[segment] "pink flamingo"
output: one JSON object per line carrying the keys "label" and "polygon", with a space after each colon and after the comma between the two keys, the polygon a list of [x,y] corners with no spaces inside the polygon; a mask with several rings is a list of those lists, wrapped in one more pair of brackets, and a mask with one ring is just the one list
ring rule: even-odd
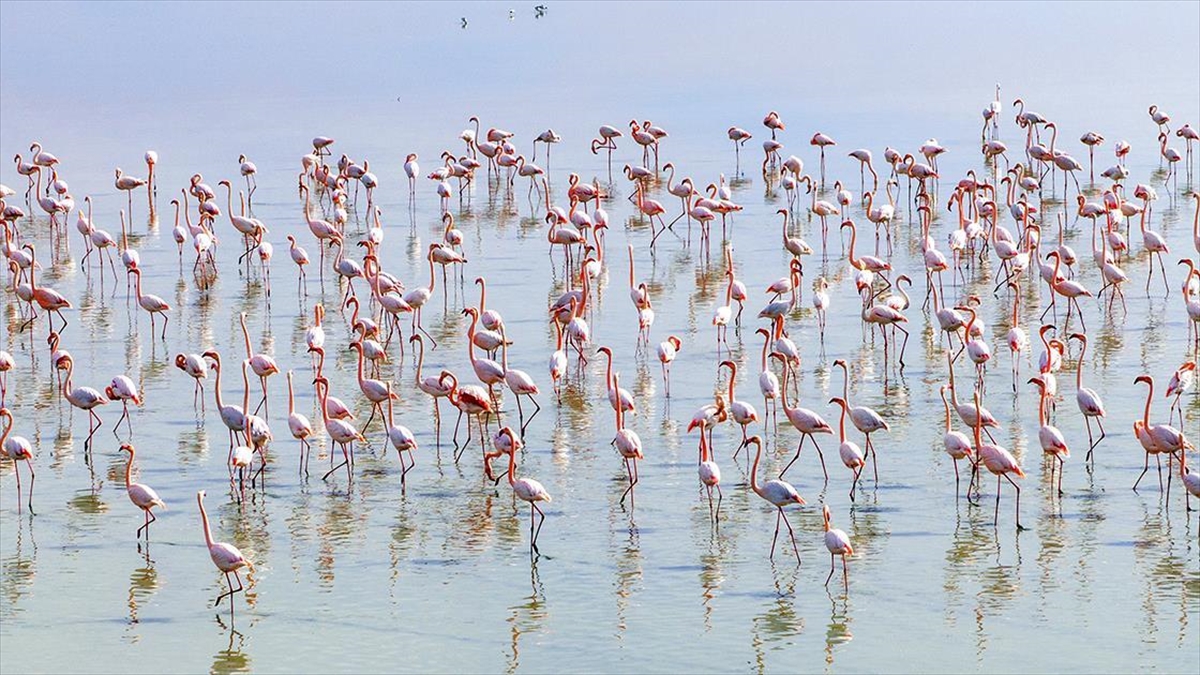
{"label": "pink flamingo", "polygon": [[795,429],[801,433],[801,439],[795,455],[784,468],[779,475],[783,476],[793,463],[798,460],[805,440],[811,438],[817,450],[826,483],[828,479],[828,474],[820,447],[814,434],[832,434],[833,430],[827,422],[817,413],[806,408],[792,407],[788,404],[788,379],[790,368],[788,368],[786,358],[776,352],[770,355],[784,363],[783,378],[780,397],[786,417]]}
{"label": "pink flamingo", "polygon": [[[247,567],[251,571],[255,570],[254,566],[241,552],[238,548],[230,544],[222,542],[214,542],[203,500],[206,494],[205,490],[199,490],[197,494],[197,500],[204,529],[205,540],[211,558],[215,566],[224,574],[230,590],[217,596],[215,604],[219,605],[222,599],[230,596],[230,610],[232,618],[234,612],[232,596],[237,592],[244,590],[239,573],[242,568]],[[230,577],[231,573],[239,585],[234,589]]]}
{"label": "pink flamingo", "polygon": [[[504,427],[500,432],[508,435],[512,449],[509,453],[509,459],[507,477],[515,496],[530,505],[531,520],[530,524],[531,554],[540,554],[537,544],[537,539],[545,519],[545,513],[538,507],[537,502],[552,502],[552,497],[541,483],[531,478],[525,477],[515,478],[515,465],[516,445],[514,431],[509,427]],[[540,516],[535,529],[535,516]]]}
{"label": "pink flamingo", "polygon": [[[1094,449],[1105,437],[1102,421],[1106,414],[1103,403],[1098,394],[1092,389],[1083,387],[1082,383],[1083,363],[1088,341],[1087,335],[1080,333],[1073,333],[1068,338],[1078,340],[1082,344],[1077,366],[1077,393],[1076,398],[1078,406],[1085,419],[1089,436],[1089,450],[1086,457],[1087,462],[1091,462]],[[1096,418],[1100,433],[1100,437],[1094,440],[1090,422],[1091,418]]]}
{"label": "pink flamingo", "polygon": [[18,507],[20,508],[21,502],[20,472],[16,462],[24,460],[26,463],[30,477],[30,487],[28,505],[32,513],[32,498],[35,476],[35,472],[32,465],[33,452],[31,443],[25,437],[16,435],[9,436],[15,422],[8,408],[0,407],[0,417],[5,418],[6,422],[3,433],[0,437],[0,447],[5,455],[14,462],[14,471],[16,475],[18,495]]}
{"label": "pink flamingo", "polygon": [[831,570],[824,585],[828,585],[835,571],[835,556],[841,556],[843,564],[844,589],[848,592],[848,577],[846,556],[854,553],[849,537],[843,530],[831,527],[831,513],[828,505],[823,505],[824,531],[824,543],[831,556]]}
{"label": "pink flamingo", "polygon": [[[633,490],[639,479],[637,468],[637,460],[644,459],[641,439],[634,430],[625,428],[624,423],[624,411],[623,406],[614,406],[616,417],[616,433],[612,442],[623,459],[629,479],[629,485],[622,494],[619,504],[623,505],[627,495],[630,499],[631,510],[634,506]],[[616,373],[612,375],[613,386],[619,390],[619,377]]]}
{"label": "pink flamingo", "polygon": [[144,511],[145,519],[144,525],[138,528],[136,535],[139,539],[143,530],[145,530],[147,542],[149,541],[149,525],[157,519],[151,511],[156,506],[163,509],[167,508],[165,503],[152,488],[144,484],[131,482],[131,474],[135,453],[135,447],[129,443],[125,443],[120,446],[120,450],[128,452],[129,456],[125,470],[125,483],[128,496],[133,504]]}
{"label": "pink flamingo", "polygon": [[762,439],[757,435],[749,438],[747,442],[756,446],[755,458],[752,464],[750,476],[752,490],[758,495],[777,509],[777,516],[771,550],[769,557],[773,559],[776,542],[778,538],[780,521],[786,524],[796,557],[798,566],[802,563],[792,528],[783,509],[785,505],[798,504],[802,505],[806,503],[793,486],[783,480],[775,479],[769,480],[760,485],[757,475],[762,452]]}

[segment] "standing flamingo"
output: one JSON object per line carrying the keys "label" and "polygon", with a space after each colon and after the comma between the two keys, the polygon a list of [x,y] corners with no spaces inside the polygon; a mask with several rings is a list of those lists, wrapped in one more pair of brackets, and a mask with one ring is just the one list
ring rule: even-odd
{"label": "standing flamingo", "polygon": [[[976,448],[977,466],[982,463],[988,471],[997,476],[997,495],[994,519],[994,524],[998,524],[998,513],[1000,498],[1001,478],[1007,479],[1016,491],[1016,518],[1018,531],[1026,529],[1020,524],[1019,513],[1020,487],[1012,480],[1011,473],[1023,478],[1025,474],[1011,453],[1003,447],[990,443],[986,444],[981,442],[981,416],[977,416],[974,431]],[[976,390],[974,397],[976,409],[980,408],[980,394]]]}
{"label": "standing flamingo", "polygon": [[132,435],[131,419],[128,412],[128,403],[132,401],[136,405],[141,405],[143,400],[138,391],[135,383],[128,376],[120,375],[113,378],[109,386],[105,388],[104,392],[108,399],[113,402],[120,401],[123,407],[123,413],[113,428],[114,437],[122,421],[125,421],[130,432]]}
{"label": "standing flamingo", "polygon": [[846,556],[854,553],[849,537],[843,530],[831,527],[831,513],[828,505],[823,505],[824,529],[824,543],[831,556],[831,570],[824,585],[828,585],[835,571],[835,556],[841,556],[843,564],[844,589],[848,592],[848,577]]}
{"label": "standing flamingo", "polygon": [[28,500],[28,505],[32,513],[32,498],[35,474],[32,464],[33,453],[31,444],[24,436],[10,435],[14,422],[11,412],[5,407],[0,407],[0,417],[5,418],[6,422],[3,433],[0,437],[0,447],[6,457],[13,461],[17,484],[19,509],[21,504],[20,470],[16,463],[22,460],[26,462],[30,478],[30,488]]}
{"label": "standing flamingo", "polygon": [[[1063,496],[1061,484],[1065,458],[1071,456],[1064,436],[1057,428],[1049,423],[1048,404],[1049,397],[1046,392],[1046,385],[1043,377],[1034,377],[1027,381],[1037,386],[1039,390],[1039,403],[1038,412],[1039,426],[1038,437],[1045,456],[1049,457],[1058,463],[1058,495]],[[1051,483],[1053,486],[1054,470],[1054,465],[1052,461],[1051,466]]]}
{"label": "standing flamingo", "polygon": [[782,480],[776,479],[769,480],[760,485],[758,479],[758,468],[762,452],[762,439],[757,435],[749,438],[747,442],[756,446],[755,458],[752,464],[750,477],[752,490],[778,510],[770,556],[772,560],[779,531],[779,525],[781,520],[786,524],[796,557],[798,566],[801,562],[792,527],[782,508],[791,504],[806,504],[805,500],[800,496],[792,485]]}
{"label": "standing flamingo", "polygon": [[[531,548],[531,555],[540,553],[537,544],[537,539],[546,516],[538,506],[536,502],[552,502],[552,497],[540,482],[528,477],[516,478],[515,473],[516,462],[515,458],[517,445],[514,432],[510,427],[504,427],[500,433],[507,433],[511,446],[507,473],[508,481],[516,497],[530,504],[531,519],[530,526]],[[535,529],[535,516],[540,516]]]}
{"label": "standing flamingo", "polygon": [[307,476],[308,472],[307,468],[310,449],[309,437],[313,435],[313,427],[308,417],[295,411],[293,384],[293,371],[289,370],[287,374],[288,390],[288,425],[291,435],[300,442],[301,450],[299,466],[301,471]]}
{"label": "standing flamingo", "polygon": [[[1150,425],[1150,409],[1153,397],[1153,379],[1147,375],[1142,375],[1135,378],[1135,383],[1145,383],[1149,386],[1143,419],[1135,422],[1133,426],[1135,436],[1146,451],[1146,460],[1143,471],[1132,488],[1136,491],[1138,484],[1148,469],[1149,454],[1156,454],[1156,461],[1164,452],[1169,457],[1178,452],[1182,454],[1189,446],[1181,431],[1167,424]],[[1159,468],[1160,489],[1162,488],[1160,463]],[[1169,492],[1170,475],[1168,475],[1168,498]]]}
{"label": "standing flamingo", "polygon": [[[1083,364],[1088,340],[1086,335],[1081,333],[1073,333],[1068,338],[1081,341],[1081,349],[1077,366],[1077,393],[1076,398],[1078,406],[1085,419],[1089,436],[1089,449],[1085,462],[1091,463],[1094,449],[1105,437],[1102,421],[1106,414],[1103,403],[1098,394],[1092,389],[1083,387],[1082,382]],[[1100,437],[1094,440],[1090,422],[1091,418],[1096,418],[1100,433]]]}
{"label": "standing flamingo", "polygon": [[963,433],[953,430],[951,425],[950,402],[946,396],[946,391],[950,388],[950,384],[941,385],[940,392],[945,408],[945,431],[943,437],[943,445],[946,452],[953,460],[956,478],[956,498],[959,492],[960,475],[959,474],[958,463],[959,459],[967,458],[969,463],[973,461],[973,448],[968,437]]}
{"label": "standing flamingo", "polygon": [[805,408],[789,406],[787,398],[789,370],[785,357],[776,352],[770,355],[784,363],[783,378],[781,390],[781,398],[785,415],[794,428],[801,433],[801,440],[797,447],[796,454],[780,473],[781,478],[794,462],[798,460],[805,440],[811,438],[816,447],[823,471],[825,481],[828,482],[828,474],[820,447],[814,434],[832,434],[834,430],[830,426],[820,415],[813,411]]}
{"label": "standing flamingo", "polygon": [[[612,443],[623,459],[629,479],[629,485],[622,494],[619,504],[623,505],[627,495],[630,499],[632,509],[634,505],[633,490],[639,478],[637,468],[637,460],[644,459],[641,439],[634,430],[625,428],[624,423],[624,406],[614,405],[616,416],[616,432]],[[619,378],[618,374],[612,374],[613,387],[619,389]]]}
{"label": "standing flamingo", "polygon": [[54,366],[59,370],[66,370],[67,375],[62,385],[62,394],[73,407],[87,411],[89,418],[89,433],[85,443],[85,448],[89,447],[93,435],[102,425],[102,421],[95,412],[95,408],[109,402],[103,394],[95,389],[86,386],[77,388],[72,387],[72,379],[74,362],[70,355],[64,355],[59,357]]}
{"label": "standing flamingo", "polygon": [[246,312],[240,312],[240,323],[243,334],[247,357],[250,367],[259,378],[262,386],[263,394],[262,398],[255,410],[255,415],[259,409],[264,408],[264,417],[269,417],[269,405],[267,405],[267,378],[271,375],[278,373],[280,369],[272,356],[262,353],[253,353],[246,323]]}
{"label": "standing flamingo", "polygon": [[160,297],[152,294],[143,294],[141,283],[142,272],[140,268],[135,267],[128,270],[128,274],[133,274],[135,278],[135,291],[139,306],[150,314],[152,321],[152,335],[155,328],[155,314],[163,315],[164,325],[160,338],[165,340],[165,333],[169,319],[167,312],[171,310],[171,306]]}
{"label": "standing flamingo", "polygon": [[[413,432],[403,425],[397,425],[394,420],[393,405],[393,399],[398,398],[392,392],[392,383],[387,382],[387,437],[395,449],[402,468],[401,479],[402,491],[405,487],[406,475],[415,465],[415,460],[412,455],[418,447],[418,443]],[[407,451],[409,458],[409,463],[405,464],[404,455]]]}
{"label": "standing flamingo", "polygon": [[871,434],[880,431],[891,431],[887,421],[873,409],[863,406],[849,406],[848,387],[849,377],[847,364],[843,359],[837,359],[833,366],[843,368],[843,393],[842,400],[846,402],[848,414],[855,427],[861,432],[865,434],[865,453],[871,455],[876,484],[878,481],[877,462],[876,458],[877,452],[871,440]]}
{"label": "standing flamingo", "polygon": [[[723,499],[723,494],[720,487],[721,476],[719,467],[713,460],[707,442],[706,430],[707,422],[701,422],[699,429],[700,433],[699,446],[700,455],[698,467],[698,473],[703,489],[706,489],[710,508],[710,517],[714,518],[714,523],[719,525],[720,506]],[[719,496],[714,513],[712,501],[712,492],[715,487]]]}
{"label": "standing flamingo", "polygon": [[842,408],[839,423],[839,454],[843,464],[853,472],[854,477],[849,494],[851,500],[855,501],[855,490],[865,464],[864,454],[858,445],[847,438],[845,428],[845,421],[849,411],[849,406],[843,398],[835,397],[830,399],[829,403],[838,405]]}
{"label": "standing flamingo", "polygon": [[[254,571],[254,565],[242,554],[238,548],[230,544],[222,542],[214,542],[203,500],[206,494],[205,490],[199,490],[197,494],[197,500],[204,529],[205,541],[214,565],[224,574],[230,590],[217,596],[216,605],[225,597],[230,597],[230,610],[232,618],[234,612],[232,596],[237,592],[244,591],[238,570],[248,566],[250,571]],[[229,576],[232,573],[238,584],[235,590]]]}
{"label": "standing flamingo", "polygon": [[735,422],[742,428],[742,440],[738,447],[738,450],[746,446],[748,440],[747,431],[748,426],[758,420],[758,413],[750,403],[735,399],[735,389],[737,374],[737,364],[729,359],[720,363],[718,368],[725,367],[729,369],[729,412]]}
{"label": "standing flamingo", "polygon": [[144,511],[145,519],[144,525],[138,528],[136,535],[139,539],[143,530],[145,530],[147,542],[149,541],[149,525],[156,520],[151,510],[155,507],[166,509],[166,505],[153,489],[143,483],[131,483],[131,474],[135,453],[135,447],[129,443],[125,443],[120,446],[120,450],[130,453],[125,470],[125,483],[128,496],[133,504]]}

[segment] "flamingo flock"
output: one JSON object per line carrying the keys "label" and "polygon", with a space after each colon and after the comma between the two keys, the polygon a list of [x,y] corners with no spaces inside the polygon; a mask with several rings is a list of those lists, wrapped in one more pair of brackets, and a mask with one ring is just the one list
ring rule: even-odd
{"label": "flamingo flock", "polygon": [[[239,312],[242,350],[175,333],[172,362],[191,382],[196,423],[208,424],[206,386],[228,435],[227,480],[233,501],[260,487],[296,451],[298,474],[308,477],[310,449],[326,436],[330,466],[320,479],[354,490],[356,454],[390,445],[397,453],[400,496],[428,458],[429,445],[454,444],[453,463],[468,466],[467,449],[480,445],[480,483],[490,487],[506,477],[514,500],[530,505],[529,556],[543,556],[537,541],[548,514],[552,490],[526,474],[527,431],[545,407],[563,409],[565,396],[593,396],[585,386],[594,355],[605,355],[604,390],[591,403],[612,408],[612,466],[625,485],[612,507],[633,515],[641,463],[664,453],[656,436],[646,444],[635,429],[678,414],[622,387],[615,360],[654,352],[660,364],[663,402],[672,398],[672,369],[681,355],[707,357],[711,389],[683,393],[706,400],[685,427],[699,436],[698,475],[714,532],[720,532],[724,492],[739,487],[762,498],[777,512],[770,558],[784,524],[798,565],[802,561],[789,510],[817,517],[796,486],[845,484],[852,504],[914,454],[888,437],[906,413],[867,407],[863,366],[840,358],[825,361],[822,370],[842,369],[840,397],[809,387],[800,347],[864,345],[885,388],[905,377],[910,337],[943,368],[921,376],[941,396],[945,410],[909,411],[944,429],[943,450],[953,463],[956,501],[960,490],[959,461],[967,460],[967,503],[982,499],[981,468],[997,478],[993,522],[999,524],[1001,491],[1013,488],[1015,527],[1021,530],[1020,483],[1033,469],[995,437],[1012,426],[983,407],[990,400],[999,411],[1023,391],[1037,395],[1036,439],[1050,470],[1046,493],[1061,499],[1063,476],[1076,461],[1093,471],[1097,454],[1130,452],[1107,438],[1129,421],[1145,457],[1137,491],[1153,457],[1168,500],[1173,474],[1183,483],[1186,510],[1199,488],[1185,456],[1193,450],[1187,410],[1200,343],[1200,194],[1178,189],[1178,165],[1184,161],[1190,186],[1193,128],[1177,128],[1187,153],[1170,148],[1171,119],[1154,105],[1140,151],[1157,153],[1165,169],[1154,180],[1126,188],[1128,142],[1114,143],[1114,166],[1094,174],[1107,140],[1090,129],[1079,139],[1089,158],[1088,174],[1058,141],[1058,125],[1016,100],[1011,107],[1023,153],[1000,140],[1004,110],[998,99],[984,109],[979,169],[956,178],[939,173],[938,157],[975,150],[944,146],[931,137],[911,153],[885,147],[878,170],[871,149],[849,151],[860,171],[860,193],[835,176],[827,190],[827,154],[840,152],[834,137],[815,131],[809,141],[817,174],[806,173],[779,111],[766,114],[761,173],[769,195],[785,191],[778,280],[753,290],[737,275],[771,276],[776,261],[737,259],[735,243],[746,237],[779,243],[779,220],[756,222],[744,213],[740,151],[754,132],[730,125],[735,180],[692,181],[679,162],[658,163],[672,148],[672,135],[649,120],[600,126],[590,152],[607,151],[608,181],[568,174],[565,190],[550,168],[550,145],[585,143],[545,130],[530,139],[530,158],[545,144],[544,170],[518,151],[518,134],[483,125],[476,116],[430,170],[415,152],[381,162],[334,155],[335,139],[319,135],[300,151],[293,210],[309,231],[285,235],[300,302],[295,314],[307,354],[278,354],[248,327],[270,308],[271,227],[254,215],[254,194],[276,172],[241,155],[227,169],[240,175],[238,203],[227,178],[225,211],[200,172],[172,193],[178,260],[139,253],[133,225],[133,192],[145,191],[153,220],[166,157],[147,151],[145,180],[116,167],[114,188],[127,194],[119,239],[108,234],[89,194],[77,204],[64,178],[66,162],[33,141],[29,163],[18,154],[15,169],[27,180],[23,209],[17,191],[0,185],[12,341],[32,353],[47,333],[56,395],[89,418],[85,452],[96,452],[106,404],[121,403],[121,416],[111,428],[124,453],[128,497],[144,514],[134,539],[146,539],[165,502],[150,486],[133,481],[137,406],[167,417],[182,414],[119,373],[103,391],[86,385],[94,377],[65,350],[90,340],[88,315],[64,316],[82,302],[46,286],[45,272],[73,259],[65,224],[73,210],[83,239],[82,274],[119,277],[113,258],[119,255],[137,307],[150,315],[149,341],[165,349],[182,306],[151,293],[175,267],[179,285],[207,295],[216,283],[265,284],[263,303]],[[1142,414],[1105,407],[1106,385],[1084,367],[1102,339],[1085,321],[1119,325],[1129,313],[1125,287],[1144,268],[1147,303],[1156,264],[1166,293],[1155,309],[1187,327],[1186,351],[1157,373],[1172,404],[1165,422],[1151,417],[1155,379],[1148,373],[1120,386],[1149,386]],[[514,178],[529,178],[527,227],[545,234],[517,241],[536,254],[544,244],[558,286],[543,306],[531,293],[502,308],[487,305],[488,271],[513,264],[506,252],[475,249],[476,224],[463,225],[477,190],[512,198]],[[670,294],[654,276],[637,277],[635,258],[657,263],[669,249],[694,253],[703,261],[698,302],[711,304],[711,325],[665,327],[655,317]],[[4,457],[26,465],[28,496],[17,472],[17,507],[33,510],[34,469],[42,449],[13,432],[29,424],[9,409],[10,390],[30,387],[12,354],[0,351],[0,394]],[[414,222],[417,202],[439,200],[438,239],[402,251],[378,190],[400,183]],[[243,590],[241,572],[255,567],[237,547],[214,541],[200,488],[196,495],[205,544],[229,588],[215,603]],[[824,487],[817,491],[832,578],[839,555],[848,592],[847,558],[858,556],[850,534],[835,527]],[[1171,208],[1191,207],[1194,252],[1179,250],[1154,212],[1160,189]],[[634,312],[597,322],[610,270],[626,282]],[[553,338],[544,371],[509,355],[540,327]],[[268,382],[283,372],[288,385],[287,436],[275,437]],[[908,293],[921,270],[901,268],[896,248],[918,250],[925,269],[925,302],[918,308]],[[763,413],[735,387],[756,354]],[[818,438],[836,430],[844,474],[830,473]],[[1011,393],[988,391],[988,370],[1011,358]],[[623,180],[612,180],[612,153],[637,150]],[[609,228],[630,230],[625,256],[609,256]],[[1074,366],[1076,410],[1058,404],[1072,388],[1059,386],[1059,373]],[[735,424],[736,450],[720,454],[713,431]],[[431,410],[429,416],[396,414],[396,404],[417,397]],[[442,439],[442,398],[458,412],[453,435]],[[1075,254],[1063,233],[1091,238],[1092,256]],[[1032,361],[1036,332],[1041,348],[1034,375],[1021,382],[1020,361]],[[298,407],[296,391],[311,392],[317,410],[310,420]],[[1080,436],[1054,426],[1080,417],[1087,432],[1087,452]],[[994,309],[1006,339],[989,336],[984,313]],[[312,275],[340,292],[309,299]],[[627,220],[617,221],[607,211],[622,208],[621,191],[633,202]],[[466,275],[479,287],[478,306],[466,305]],[[467,342],[453,357],[434,335]],[[338,390],[340,371],[353,372],[357,389]],[[820,469],[800,458],[807,443],[816,451]],[[237,253],[237,278],[217,263]],[[399,264],[406,254],[417,263],[405,281]],[[820,225],[820,243],[805,241],[802,230]],[[742,344],[743,326],[764,341]],[[251,410],[252,375],[262,395]],[[34,238],[49,238],[49,250],[38,253]],[[1040,324],[1019,323],[1040,308]],[[742,321],[745,304],[762,310]],[[842,335],[826,335],[833,316]],[[1179,258],[1170,273],[1163,256]],[[399,371],[411,361],[412,380]]]}

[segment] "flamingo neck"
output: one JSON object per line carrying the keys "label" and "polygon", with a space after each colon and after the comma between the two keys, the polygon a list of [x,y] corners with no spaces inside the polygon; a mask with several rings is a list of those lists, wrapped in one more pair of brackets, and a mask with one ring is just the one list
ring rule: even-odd
{"label": "flamingo neck", "polygon": [[1143,422],[1145,427],[1148,429],[1150,428],[1149,420],[1149,416],[1153,395],[1154,386],[1153,384],[1153,380],[1148,381],[1149,388],[1145,405]]}
{"label": "flamingo neck", "polygon": [[750,475],[752,490],[761,496],[763,491],[758,482],[757,474],[762,452],[761,442],[756,444],[757,446],[755,458],[752,464]]}
{"label": "flamingo neck", "polygon": [[289,371],[287,379],[288,381],[288,407],[289,417],[294,414],[295,410],[294,403],[293,381],[292,373]]}
{"label": "flamingo neck", "polygon": [[131,470],[134,459],[134,451],[131,447],[125,470],[125,484],[128,491],[131,485]]}
{"label": "flamingo neck", "polygon": [[201,516],[204,529],[206,545],[211,548],[214,544],[210,526],[206,511],[201,497],[198,494],[197,499]]}
{"label": "flamingo neck", "polygon": [[510,443],[512,443],[509,454],[509,463],[507,475],[510,486],[515,485],[515,456],[516,448],[515,441],[510,434]]}

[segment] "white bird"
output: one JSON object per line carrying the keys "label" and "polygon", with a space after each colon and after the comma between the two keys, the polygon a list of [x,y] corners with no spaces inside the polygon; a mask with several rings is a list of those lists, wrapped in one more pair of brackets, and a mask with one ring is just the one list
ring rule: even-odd
{"label": "white bird", "polygon": [[[225,576],[230,590],[218,596],[215,604],[219,605],[220,601],[226,597],[231,597],[231,615],[232,613],[232,594],[243,590],[239,572],[242,568],[247,567],[254,572],[254,566],[241,552],[238,548],[230,544],[222,542],[214,542],[203,502],[206,492],[202,490],[197,492],[197,500],[203,524],[206,543],[213,563]],[[238,584],[236,590],[229,578],[232,573]]]}
{"label": "white bird", "polygon": [[148,526],[157,519],[151,511],[155,506],[166,510],[166,505],[153,489],[144,484],[131,482],[131,472],[135,454],[135,447],[131,444],[125,443],[120,446],[120,450],[128,452],[129,456],[125,471],[125,483],[128,496],[133,504],[144,511],[145,519],[144,525],[138,528],[136,536],[140,538],[142,531],[145,530],[148,543],[149,538]]}
{"label": "white bird", "polygon": [[757,472],[762,452],[762,442],[760,436],[753,436],[748,439],[748,443],[756,445],[756,452],[750,473],[752,490],[758,495],[777,509],[777,517],[770,555],[772,559],[779,530],[779,524],[781,520],[786,524],[792,542],[798,565],[800,564],[800,557],[796,543],[793,530],[783,510],[786,505],[797,504],[802,505],[806,503],[793,486],[785,481],[776,479],[769,480],[760,485],[757,476]]}
{"label": "white bird", "polygon": [[831,527],[831,513],[828,505],[823,505],[824,531],[824,543],[831,556],[831,570],[824,585],[828,585],[835,571],[835,556],[841,556],[843,563],[844,588],[848,591],[848,578],[846,556],[854,553],[849,537],[843,530]]}

